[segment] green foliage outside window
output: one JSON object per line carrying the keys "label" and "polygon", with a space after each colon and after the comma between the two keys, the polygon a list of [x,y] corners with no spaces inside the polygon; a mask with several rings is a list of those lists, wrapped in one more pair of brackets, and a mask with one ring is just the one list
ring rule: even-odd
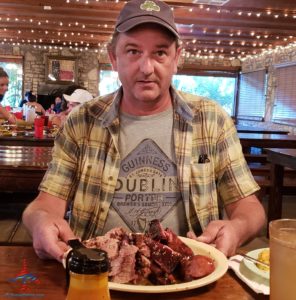
{"label": "green foliage outside window", "polygon": [[99,91],[99,95],[102,96],[113,92],[118,89],[120,85],[120,81],[119,81],[117,72],[110,70],[101,70],[100,73]]}
{"label": "green foliage outside window", "polygon": [[4,106],[17,107],[19,104],[22,98],[22,80],[23,76],[22,65],[23,64],[15,63],[0,62],[0,67],[1,67],[5,70],[9,77],[9,85],[8,90],[5,94],[4,98],[1,103]]}
{"label": "green foliage outside window", "polygon": [[179,90],[193,94],[202,96],[207,97],[218,102],[225,109],[229,115],[234,115],[234,109],[235,89],[236,79],[231,77],[223,77],[201,76],[177,75],[173,75],[173,85]]}

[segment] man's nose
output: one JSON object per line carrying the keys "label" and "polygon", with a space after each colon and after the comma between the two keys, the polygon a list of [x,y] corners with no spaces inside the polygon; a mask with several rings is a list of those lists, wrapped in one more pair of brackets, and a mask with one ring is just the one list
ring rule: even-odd
{"label": "man's nose", "polygon": [[154,69],[154,67],[153,60],[148,56],[143,56],[141,59],[140,63],[140,67],[141,73],[142,71],[145,75],[149,75],[149,74],[153,73]]}

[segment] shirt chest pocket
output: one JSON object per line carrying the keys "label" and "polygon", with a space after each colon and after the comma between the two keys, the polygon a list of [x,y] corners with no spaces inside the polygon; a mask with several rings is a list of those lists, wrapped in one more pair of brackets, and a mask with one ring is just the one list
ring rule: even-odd
{"label": "shirt chest pocket", "polygon": [[217,194],[215,178],[214,165],[210,162],[201,163],[195,162],[191,162],[191,173],[190,192],[190,196],[193,204],[197,213],[203,211],[203,214],[208,214],[212,207],[216,205]]}
{"label": "shirt chest pocket", "polygon": [[205,195],[206,194],[211,190],[215,181],[214,168],[211,162],[199,163],[194,161],[192,162],[191,163],[191,187],[193,194]]}

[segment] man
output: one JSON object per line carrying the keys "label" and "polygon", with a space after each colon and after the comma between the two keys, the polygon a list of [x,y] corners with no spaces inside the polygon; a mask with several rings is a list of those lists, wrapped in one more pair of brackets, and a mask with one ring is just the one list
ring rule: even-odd
{"label": "man", "polygon": [[[67,248],[66,241],[77,236],[84,239],[103,234],[113,227],[122,226],[134,231],[144,231],[150,219],[160,219],[163,225],[172,228],[177,234],[191,237],[207,243],[212,243],[227,255],[233,255],[239,245],[256,235],[265,222],[264,210],[254,194],[258,187],[251,175],[244,159],[234,125],[228,115],[213,101],[178,92],[171,87],[171,78],[176,71],[180,54],[179,37],[170,8],[162,1],[131,0],[127,3],[119,15],[109,50],[109,54],[114,70],[118,71],[122,87],[114,94],[87,102],[70,115],[56,139],[52,162],[40,188],[41,192],[24,212],[23,221],[32,234],[35,251],[40,257],[60,259]],[[218,198],[223,203],[228,219],[219,220]],[[68,209],[69,223],[63,218]]]}
{"label": "man", "polygon": [[46,111],[45,110],[41,104],[37,102],[37,98],[35,94],[30,93],[28,97],[28,102],[24,104],[25,110],[29,108],[34,108],[36,113],[40,114],[41,115],[45,115]]}
{"label": "man", "polygon": [[57,126],[60,127],[63,125],[71,111],[73,110],[73,108],[84,103],[93,99],[93,96],[87,90],[81,89],[76,89],[71,95],[63,94],[64,99],[65,103],[66,104],[64,109],[63,110],[63,105],[61,105],[61,112],[53,116],[51,120],[52,124]]}

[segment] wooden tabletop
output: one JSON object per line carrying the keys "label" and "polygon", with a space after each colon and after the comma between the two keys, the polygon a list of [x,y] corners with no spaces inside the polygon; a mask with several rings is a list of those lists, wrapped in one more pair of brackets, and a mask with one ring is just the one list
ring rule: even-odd
{"label": "wooden tabletop", "polygon": [[288,167],[291,168],[296,169],[296,149],[271,148],[266,148],[265,150],[267,153],[267,159],[271,164],[271,169],[270,173],[271,183],[268,207],[268,222],[282,217],[282,199],[283,195],[282,191],[284,176],[284,167]]}
{"label": "wooden tabletop", "polygon": [[40,183],[47,169],[52,157],[52,147],[36,147],[14,146],[6,146],[0,145],[0,190],[3,192],[37,192]]}
{"label": "wooden tabletop", "polygon": [[267,160],[275,164],[277,164],[291,168],[296,169],[296,149],[270,148],[266,148],[267,156]]}
{"label": "wooden tabletop", "polygon": [[21,136],[0,136],[0,144],[2,145],[15,146],[31,146],[48,147],[52,147],[54,144],[54,137],[51,137],[45,136],[42,138],[36,138],[32,135],[27,136],[23,135],[19,135]]}
{"label": "wooden tabletop", "polygon": [[252,126],[248,126],[242,125],[237,124],[236,127],[238,133],[252,133],[269,134],[288,134],[289,132],[290,131],[278,129],[264,128]]}
{"label": "wooden tabletop", "polygon": [[[66,285],[65,272],[61,264],[55,261],[45,261],[38,259],[31,246],[0,246],[0,299],[3,299],[16,297],[20,298],[21,296],[27,299],[36,299],[36,297],[44,299],[65,300],[66,294]],[[221,300],[225,299],[232,300],[267,300],[268,296],[256,294],[240,281],[232,271],[228,271],[224,276],[217,281],[213,283],[203,287],[188,291],[165,294],[141,294],[111,291],[111,300],[135,300],[168,299],[172,300],[176,299],[183,300]],[[22,280],[28,279],[25,283],[21,283]],[[32,295],[26,298],[25,294]]]}
{"label": "wooden tabletop", "polygon": [[52,155],[51,156],[52,148],[50,147],[37,147],[15,146],[6,146],[0,145],[0,169],[13,169],[18,168],[19,170],[38,169],[46,170],[50,161],[51,161]]}
{"label": "wooden tabletop", "polygon": [[242,147],[249,147],[270,148],[296,148],[296,135],[273,134],[248,133],[238,133],[239,138],[242,145]]}

